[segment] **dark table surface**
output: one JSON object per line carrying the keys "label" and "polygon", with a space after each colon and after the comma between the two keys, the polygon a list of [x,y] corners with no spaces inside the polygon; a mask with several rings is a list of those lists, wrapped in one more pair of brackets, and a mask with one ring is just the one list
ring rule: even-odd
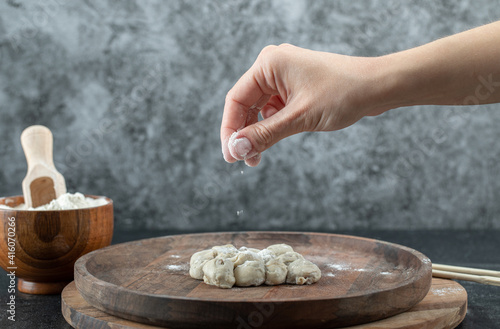
{"label": "dark table surface", "polygon": [[[353,231],[331,232],[373,238],[400,244],[419,250],[436,263],[500,270],[500,230],[462,231],[455,230],[437,231],[402,231],[357,230]],[[64,319],[61,313],[60,295],[47,296],[31,295],[16,292],[16,322],[7,320],[8,278],[4,271],[0,269],[0,328],[44,329],[71,328]],[[471,282],[459,281],[468,292],[468,310],[466,318],[457,328],[464,329],[479,329],[500,328],[500,287],[483,285]],[[174,234],[167,231],[138,230],[131,232],[115,230],[113,244],[146,238]]]}

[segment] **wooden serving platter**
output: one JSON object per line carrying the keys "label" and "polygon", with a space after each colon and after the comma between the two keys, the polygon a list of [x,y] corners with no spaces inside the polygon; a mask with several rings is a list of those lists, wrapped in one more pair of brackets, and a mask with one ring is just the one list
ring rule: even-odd
{"label": "wooden serving platter", "polygon": [[[112,246],[90,253],[80,258],[75,265],[75,282],[80,295],[93,307],[110,314],[137,322],[172,328],[253,328],[328,328],[343,327],[372,322],[404,312],[420,302],[428,293],[431,283],[431,263],[429,259],[413,249],[377,240],[333,234],[286,232],[226,232],[169,236],[136,241]],[[322,272],[322,277],[317,283],[307,286],[288,285],[225,289],[209,286],[189,276],[189,259],[194,252],[230,242],[237,247],[246,246],[260,249],[276,243],[286,243],[318,265]]]}
{"label": "wooden serving platter", "polygon": [[[452,329],[459,325],[465,317],[467,310],[467,293],[461,285],[454,281],[443,279],[433,278],[430,291],[422,301],[407,311],[389,318],[370,323],[349,327],[349,329],[432,329]],[[131,321],[112,316],[93,307],[86,302],[79,293],[73,281],[64,290],[61,297],[62,313],[67,322],[75,329],[94,329],[103,328],[126,329],[157,329],[164,328]]]}

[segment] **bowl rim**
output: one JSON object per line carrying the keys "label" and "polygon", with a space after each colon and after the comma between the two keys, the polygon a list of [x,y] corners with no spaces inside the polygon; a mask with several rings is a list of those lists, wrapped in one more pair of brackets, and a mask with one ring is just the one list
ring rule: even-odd
{"label": "bowl rim", "polygon": [[[96,206],[81,208],[70,209],[56,210],[39,210],[17,209],[14,208],[10,209],[0,208],[0,212],[8,212],[12,211],[19,212],[31,212],[29,213],[36,212],[69,212],[81,210],[91,209],[109,206],[113,206],[113,200],[110,198],[105,196],[88,194],[84,194],[85,197],[89,197],[95,199],[103,198],[108,202],[105,204]],[[16,195],[14,196],[0,197],[0,205],[7,206],[4,200],[11,198],[20,198],[24,201],[24,195]]]}

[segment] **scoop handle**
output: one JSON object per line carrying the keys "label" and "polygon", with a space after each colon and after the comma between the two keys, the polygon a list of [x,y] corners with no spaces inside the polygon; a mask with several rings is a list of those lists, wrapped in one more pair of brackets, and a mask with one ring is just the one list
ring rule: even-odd
{"label": "scoop handle", "polygon": [[25,129],[21,135],[21,142],[26,158],[28,165],[28,171],[38,164],[43,164],[49,168],[56,170],[53,161],[53,136],[51,132],[47,127],[39,125],[34,125]]}
{"label": "scoop handle", "polygon": [[25,129],[21,135],[21,142],[28,164],[28,170],[22,184],[24,200],[27,207],[37,207],[48,203],[66,192],[66,187],[64,177],[56,170],[53,160],[53,137],[51,132],[47,127],[36,125]]}

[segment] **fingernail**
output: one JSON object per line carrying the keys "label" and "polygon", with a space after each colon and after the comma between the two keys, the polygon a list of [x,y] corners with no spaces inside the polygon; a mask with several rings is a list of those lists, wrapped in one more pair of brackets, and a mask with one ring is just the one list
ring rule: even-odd
{"label": "fingernail", "polygon": [[247,138],[243,137],[244,138],[235,139],[233,143],[233,147],[235,152],[238,157],[243,158],[249,153],[252,148],[252,146],[250,142]]}

